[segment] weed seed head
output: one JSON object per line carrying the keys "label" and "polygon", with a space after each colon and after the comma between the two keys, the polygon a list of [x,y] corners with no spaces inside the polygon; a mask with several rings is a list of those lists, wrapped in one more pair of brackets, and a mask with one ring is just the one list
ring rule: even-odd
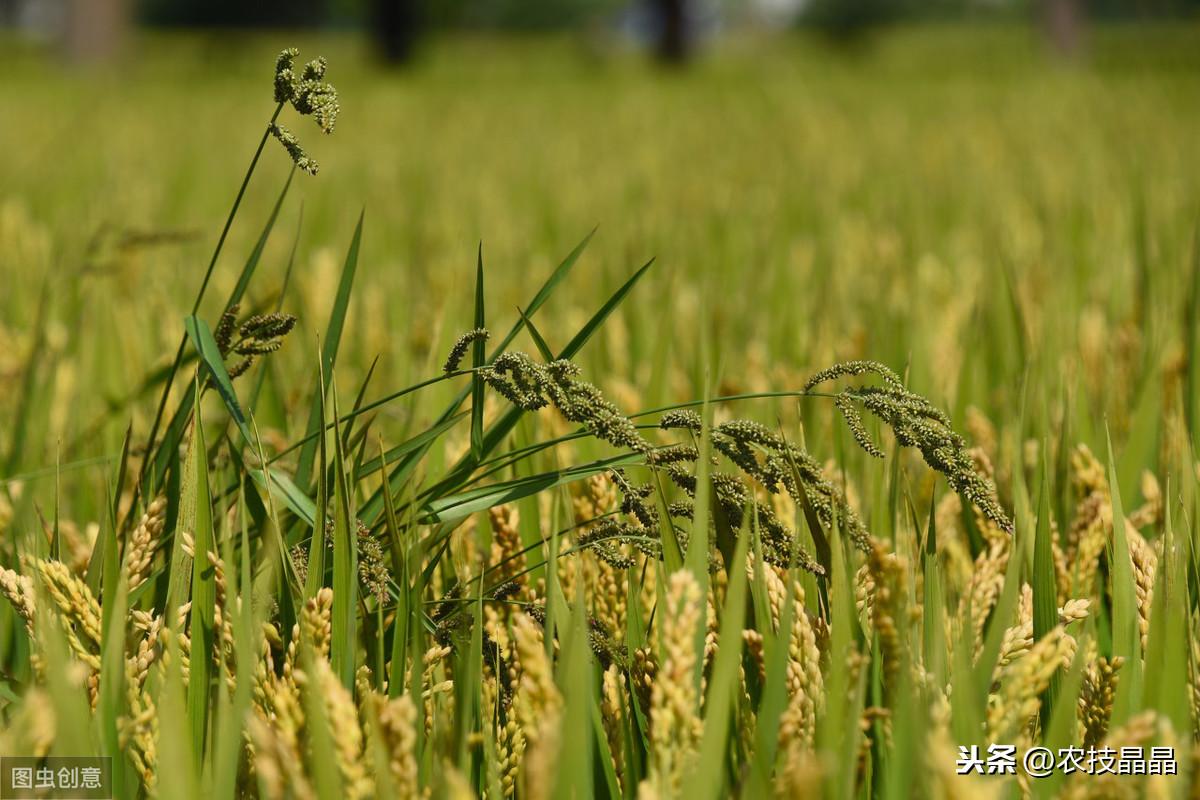
{"label": "weed seed head", "polygon": [[477,328],[460,335],[456,340],[443,367],[443,373],[449,375],[459,370],[462,361],[471,345],[476,342],[485,341],[489,338],[490,332],[483,328]]}

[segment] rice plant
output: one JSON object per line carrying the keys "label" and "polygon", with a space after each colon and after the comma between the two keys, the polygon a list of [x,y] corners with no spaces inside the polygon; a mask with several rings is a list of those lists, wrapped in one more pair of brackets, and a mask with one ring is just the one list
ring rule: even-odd
{"label": "rice plant", "polygon": [[[428,352],[426,377],[375,396],[373,367],[352,394],[340,390],[342,340],[366,223],[360,218],[337,281],[330,314],[285,439],[268,440],[258,422],[268,371],[296,343],[298,323],[285,304],[242,313],[291,177],[212,325],[198,312],[268,138],[277,139],[297,170],[317,175],[316,163],[277,119],[287,104],[331,133],[339,106],[322,58],[296,72],[291,48],[275,64],[275,105],[181,331],[181,345],[156,380],[158,410],[144,431],[130,427],[91,535],[54,511],[17,514],[0,546],[0,754],[111,757],[115,797],[633,797],[1188,796],[1196,790],[1200,727],[1200,650],[1193,456],[1184,403],[1171,403],[1156,470],[1140,474],[1139,503],[1122,502],[1124,463],[1110,444],[1100,458],[1072,435],[1068,407],[1041,439],[972,410],[963,426],[900,371],[874,360],[835,361],[800,384],[750,392],[697,391],[694,401],[628,409],[590,380],[580,358],[653,265],[634,272],[573,329],[539,329],[537,313],[564,293],[587,238],[550,273],[512,316],[487,308],[483,248],[475,265],[472,317],[448,352]],[[1111,759],[1113,767],[1037,772],[1027,754],[1044,750]],[[379,417],[398,408],[416,424],[391,442]],[[768,426],[752,410],[771,399],[800,410]],[[1119,775],[1122,748],[1142,748],[1147,774]],[[801,422],[836,415],[844,422],[825,442]]]}

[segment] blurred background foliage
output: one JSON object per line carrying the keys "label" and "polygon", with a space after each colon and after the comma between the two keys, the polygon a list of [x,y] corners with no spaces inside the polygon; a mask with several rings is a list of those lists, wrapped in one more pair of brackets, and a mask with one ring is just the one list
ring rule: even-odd
{"label": "blurred background foliage", "polygon": [[[0,100],[0,411],[29,428],[2,453],[11,477],[118,451],[127,424],[145,430],[158,386],[150,382],[175,344],[213,237],[271,109],[272,54],[290,43],[329,59],[344,111],[332,138],[287,118],[322,168],[318,177],[297,176],[250,298],[256,310],[279,304],[294,233],[303,220],[283,307],[301,318],[292,343],[273,359],[259,423],[289,439],[312,365],[355,219],[366,208],[362,266],[343,346],[342,385],[357,386],[377,355],[379,392],[435,374],[453,337],[469,327],[475,246],[483,241],[490,308],[514,318],[532,277],[545,275],[592,227],[601,226],[566,295],[544,311],[547,336],[576,328],[592,306],[653,255],[657,265],[581,360],[587,372],[629,410],[695,397],[707,369],[719,391],[797,388],[812,370],[844,358],[873,357],[892,365],[961,420],[968,405],[1030,429],[1069,396],[1079,437],[1101,450],[1106,418],[1120,446],[1138,414],[1175,403],[1181,375],[1195,373],[1185,300],[1191,290],[1200,168],[1193,135],[1200,125],[1200,32],[1188,3],[1066,4],[1080,13],[1060,41],[1047,20],[1057,3],[944,4],[944,12],[859,0],[843,5],[686,5],[696,34],[663,70],[652,60],[655,6],[637,3],[450,2],[423,7],[398,57],[412,57],[404,69],[383,65],[370,4],[350,2],[140,4],[109,64],[96,64],[105,48],[70,42],[70,3],[58,2],[59,16],[6,0]],[[287,177],[291,163],[273,144],[257,174],[214,280],[212,298],[227,293]],[[891,22],[871,36],[846,35],[858,13]],[[397,407],[380,421],[401,431],[421,422]],[[796,410],[763,406],[764,420]]]}
{"label": "blurred background foliage", "polygon": [[363,29],[371,32],[384,55],[391,60],[405,60],[413,54],[413,45],[428,34],[458,29],[535,31],[578,28],[616,30],[633,39],[653,43],[664,58],[678,61],[692,51],[696,42],[749,25],[776,29],[811,28],[838,40],[857,40],[864,33],[888,24],[935,20],[1035,20],[1058,48],[1072,48],[1086,20],[1137,20],[1185,18],[1200,10],[1200,0],[262,0],[253,4],[228,0],[0,0],[0,24],[43,30],[84,28],[92,39],[110,37],[115,29],[135,22],[156,27],[261,28],[316,28]]}

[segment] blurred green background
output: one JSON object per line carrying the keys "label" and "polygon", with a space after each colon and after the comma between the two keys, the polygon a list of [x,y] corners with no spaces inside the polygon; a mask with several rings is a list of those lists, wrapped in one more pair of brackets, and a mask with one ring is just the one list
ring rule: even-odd
{"label": "blurred green background", "polygon": [[[1107,417],[1120,438],[1137,418],[1180,406],[1196,330],[1186,319],[1200,191],[1200,29],[1186,4],[1073,7],[1065,40],[1053,4],[947,7],[936,15],[900,5],[790,8],[711,6],[689,10],[685,51],[662,64],[656,9],[612,4],[455,4],[424,10],[405,59],[383,60],[370,6],[351,3],[286,4],[292,16],[237,19],[233,5],[147,3],[125,21],[111,48],[72,45],[63,16],[36,18],[9,2],[0,68],[0,418],[12,421],[0,462],[7,478],[118,451],[128,420],[145,435],[158,391],[144,379],[170,360],[220,226],[271,111],[273,55],[293,43],[305,59],[325,54],[343,106],[337,129],[328,139],[306,120],[282,116],[322,167],[319,176],[297,175],[250,295],[254,307],[274,307],[302,212],[294,275],[281,305],[301,318],[297,334],[272,359],[262,425],[295,440],[317,351],[353,226],[365,208],[363,253],[337,377],[345,395],[355,389],[378,354],[374,395],[436,373],[452,339],[471,324],[475,250],[482,241],[491,318],[505,328],[545,274],[594,227],[600,226],[568,289],[543,311],[542,333],[558,347],[624,278],[653,255],[657,263],[610,327],[581,357],[587,373],[629,411],[699,395],[706,363],[716,392],[796,388],[811,371],[840,358],[871,357],[910,373],[910,383],[962,417],[968,404],[1012,421],[1050,414],[1050,399],[1069,398],[1081,437],[1095,439]],[[270,141],[214,278],[205,312],[215,317],[291,169],[285,152]],[[380,426],[409,424],[408,411],[388,408]],[[287,22],[290,32],[242,24]]]}

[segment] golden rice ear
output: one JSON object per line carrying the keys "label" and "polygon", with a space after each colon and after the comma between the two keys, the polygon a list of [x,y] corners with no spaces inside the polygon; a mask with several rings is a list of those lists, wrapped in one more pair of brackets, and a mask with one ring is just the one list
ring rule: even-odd
{"label": "golden rice ear", "polygon": [[907,625],[907,595],[906,591],[908,564],[902,557],[890,551],[885,542],[874,540],[866,564],[871,586],[870,621],[878,636],[883,666],[885,686],[893,686],[909,658],[903,633]]}
{"label": "golden rice ear", "polygon": [[0,593],[6,597],[16,612],[24,621],[28,632],[32,635],[34,630],[34,621],[36,617],[36,591],[32,576],[23,575],[11,569],[0,566]]}
{"label": "golden rice ear", "polygon": [[681,569],[669,576],[665,597],[666,607],[659,638],[660,661],[654,678],[650,700],[650,771],[644,782],[661,797],[678,797],[686,777],[694,765],[698,753],[703,724],[698,714],[699,700],[694,676],[698,659],[696,635],[704,609],[700,589],[695,577],[689,570]]}
{"label": "golden rice ear", "polygon": [[315,596],[306,601],[300,616],[300,632],[306,646],[312,647],[313,655],[319,659],[328,659],[332,637],[332,622],[333,590],[329,587],[321,587]]}
{"label": "golden rice ear", "polygon": [[343,791],[346,797],[357,799],[371,797],[374,793],[374,782],[366,767],[363,728],[356,705],[350,692],[339,680],[326,658],[314,658],[311,662],[315,674],[314,679],[308,681],[306,687],[309,691],[318,693],[331,734],[334,760],[341,778]]}
{"label": "golden rice ear", "polygon": [[167,502],[165,495],[160,494],[150,503],[130,537],[124,557],[125,568],[127,572],[130,592],[135,590],[146,580],[166,522]]}
{"label": "golden rice ear", "polygon": [[554,667],[547,655],[541,628],[528,615],[518,614],[513,618],[513,633],[521,677],[513,701],[513,712],[524,742],[525,757],[518,780],[523,786],[526,796],[548,798],[554,786],[556,775],[555,765],[564,742],[561,722],[564,711],[564,700],[553,678]]}
{"label": "golden rice ear", "polygon": [[396,797],[420,797],[417,757],[417,709],[410,696],[406,694],[387,700],[378,695],[373,695],[371,702],[375,709],[382,746],[387,758],[387,767]]}
{"label": "golden rice ear", "polygon": [[1041,703],[1040,699],[1055,674],[1073,659],[1077,642],[1060,625],[1054,628],[1004,671],[998,695],[988,708],[987,719],[988,739],[994,743],[1008,743],[1037,716]]}

